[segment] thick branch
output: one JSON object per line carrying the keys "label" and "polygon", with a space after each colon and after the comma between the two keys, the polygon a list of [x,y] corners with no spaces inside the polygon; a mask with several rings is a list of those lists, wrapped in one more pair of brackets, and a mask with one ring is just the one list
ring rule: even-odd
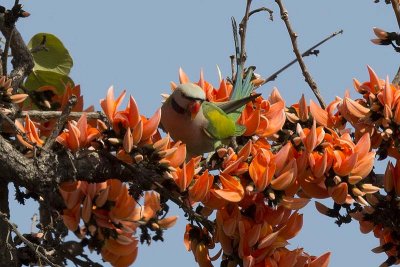
{"label": "thick branch", "polygon": [[[41,122],[59,118],[63,112],[59,111],[44,111],[34,110],[30,110],[28,111],[22,111],[19,115],[18,117],[23,117],[24,119],[28,114],[30,118],[36,121],[41,121]],[[101,112],[88,112],[86,113],[88,121],[89,120],[94,119],[101,119],[101,120],[105,118],[105,115]],[[69,119],[77,120],[82,116],[83,112],[71,112],[67,115]]]}
{"label": "thick branch", "polygon": [[281,18],[284,22],[288,31],[291,41],[294,53],[295,53],[297,60],[298,61],[304,77],[305,77],[305,81],[309,84],[310,87],[320,104],[322,108],[323,108],[327,107],[320,93],[316,83],[315,82],[308,71],[297,45],[297,35],[292,28],[292,27],[288,18],[288,13],[281,0],[275,0],[275,1],[278,5],[280,9],[280,12]]}
{"label": "thick branch", "polygon": [[8,23],[5,20],[4,23],[0,23],[0,30],[6,39],[9,40],[10,46],[12,52],[13,58],[11,62],[13,66],[13,70],[11,71],[10,76],[13,79],[12,86],[15,90],[21,85],[23,81],[31,72],[34,66],[33,58],[24,41],[18,30],[17,30],[13,24]]}
{"label": "thick branch", "polygon": [[392,7],[396,17],[399,28],[400,28],[400,16],[399,1],[397,0],[391,0]]}
{"label": "thick branch", "polygon": [[[6,266],[19,266],[18,261],[16,255],[16,251],[11,238],[11,232],[8,223],[3,220],[0,220],[0,262]],[[9,197],[8,182],[1,178],[0,183],[0,213],[8,219],[10,215],[8,197]]]}
{"label": "thick branch", "polygon": [[165,170],[155,161],[143,161],[137,164],[127,164],[119,160],[108,152],[86,151],[88,150],[77,152],[74,156],[62,149],[55,151],[57,152],[41,150],[41,154],[36,158],[31,159],[27,158],[13,147],[9,142],[0,135],[0,168],[2,171],[0,175],[0,179],[5,176],[18,185],[26,188],[31,192],[42,196],[46,198],[50,197],[45,192],[46,188],[53,187],[64,181],[77,180],[84,180],[90,182],[102,182],[108,179],[118,177],[119,180],[135,184],[140,188],[154,188],[182,208],[192,218],[206,226],[211,233],[212,229],[211,223],[200,215],[191,210],[179,197],[173,195],[165,188],[161,185],[161,181],[165,180],[163,174]]}
{"label": "thick branch", "polygon": [[[399,28],[400,28],[400,8],[398,0],[391,0],[392,7],[395,14],[396,18]],[[392,82],[393,83],[399,85],[400,83],[400,66]]]}

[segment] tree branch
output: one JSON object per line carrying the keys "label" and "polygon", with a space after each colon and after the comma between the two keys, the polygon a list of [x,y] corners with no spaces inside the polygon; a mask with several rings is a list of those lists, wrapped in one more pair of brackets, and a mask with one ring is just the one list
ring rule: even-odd
{"label": "tree branch", "polygon": [[263,12],[264,11],[269,13],[269,18],[272,22],[273,20],[273,11],[271,9],[264,7],[259,8],[255,9],[250,12],[249,13],[249,17],[250,17],[255,14],[261,12]]}
{"label": "tree branch", "polygon": [[[18,260],[16,256],[16,249],[12,242],[10,229],[8,224],[4,220],[0,220],[0,262],[6,266],[18,266]],[[10,215],[9,204],[8,198],[9,198],[8,182],[2,178],[0,181],[0,213],[8,219]]]}
{"label": "tree branch", "polygon": [[398,0],[390,0],[392,5],[393,10],[395,14],[399,28],[400,28],[400,13],[399,4]]}
{"label": "tree branch", "polygon": [[[26,188],[31,192],[40,195],[47,201],[50,196],[46,190],[50,186],[57,187],[61,182],[75,180],[82,180],[94,183],[102,182],[114,177],[118,177],[123,182],[128,182],[134,184],[139,188],[146,189],[154,188],[163,195],[166,196],[180,207],[193,219],[204,225],[212,233],[213,231],[212,223],[201,215],[196,213],[177,196],[174,195],[160,183],[165,180],[163,173],[167,170],[163,166],[159,165],[157,160],[144,160],[136,164],[128,164],[119,160],[108,152],[82,150],[72,155],[64,149],[60,149],[57,151],[48,151],[42,150],[38,157],[31,159],[27,158],[13,147],[5,138],[0,135],[0,168],[2,171],[0,177],[9,177],[10,181]],[[151,158],[151,152],[144,158]]]}
{"label": "tree branch", "polygon": [[57,137],[63,128],[65,124],[68,119],[68,115],[70,114],[72,109],[75,105],[77,102],[77,97],[73,94],[68,101],[67,105],[66,105],[57,121],[55,126],[50,135],[47,139],[46,142],[43,147],[45,149],[50,149],[53,145],[56,140]]}
{"label": "tree branch", "polygon": [[294,53],[295,53],[296,57],[306,81],[310,87],[320,104],[322,108],[326,108],[326,105],[315,82],[308,71],[306,66],[301,55],[297,45],[297,34],[293,31],[292,27],[288,18],[288,13],[281,0],[275,0],[275,1],[278,5],[280,9],[280,12],[281,18],[284,22],[288,31],[291,41]]}
{"label": "tree branch", "polygon": [[[34,66],[33,58],[30,52],[24,42],[22,37],[19,32],[14,25],[16,18],[11,15],[9,17],[5,12],[3,23],[0,23],[0,30],[6,39],[9,43],[12,51],[13,58],[11,62],[13,66],[13,69],[10,74],[10,78],[12,79],[12,86],[15,92],[22,83],[25,78],[30,74]],[[3,68],[3,72],[5,71]]]}
{"label": "tree branch", "polygon": [[245,14],[239,25],[240,45],[240,51],[239,62],[243,70],[244,68],[244,64],[246,60],[247,56],[246,51],[246,40],[247,26],[250,15],[249,16],[251,5],[252,0],[247,0]]}
{"label": "tree branch", "polygon": [[29,247],[34,254],[38,256],[40,263],[40,260],[42,260],[47,264],[54,267],[61,267],[60,265],[56,264],[55,264],[50,260],[46,254],[48,253],[44,248],[38,245],[31,242],[22,235],[18,230],[16,225],[9,220],[7,215],[3,213],[0,213],[0,216],[3,221],[7,223],[10,228],[22,241],[24,243]]}
{"label": "tree branch", "polygon": [[[339,30],[339,31],[333,33],[329,36],[324,39],[311,47],[301,54],[301,57],[304,57],[312,55],[313,54],[318,54],[315,52],[313,53],[313,50],[332,38],[338,35],[343,33],[343,30]],[[292,65],[297,62],[298,62],[297,58],[295,59],[294,59],[290,62],[271,75],[267,78],[266,78],[264,82],[259,85],[261,86],[271,81],[275,80],[278,76],[278,75],[284,71]]]}
{"label": "tree branch", "polygon": [[[396,18],[399,27],[400,29],[400,9],[398,0],[390,0],[392,5],[393,10],[395,14]],[[392,82],[394,84],[400,85],[400,66]]]}
{"label": "tree branch", "polygon": [[2,65],[3,75],[7,75],[7,70],[8,56],[10,45],[13,35],[13,34],[15,27],[12,27],[9,38],[6,39],[6,42],[4,50],[1,57],[2,61]]}
{"label": "tree branch", "polygon": [[[27,111],[22,111],[21,113],[17,114],[17,117],[20,117],[25,118],[28,114],[30,118],[40,122],[47,121],[52,119],[56,119],[60,117],[62,113],[61,111],[44,111],[34,110],[31,110]],[[67,117],[69,119],[77,120],[81,117],[83,113],[86,113],[88,121],[89,120],[94,119],[98,119],[102,120],[106,117],[104,113],[100,112],[70,112]]]}

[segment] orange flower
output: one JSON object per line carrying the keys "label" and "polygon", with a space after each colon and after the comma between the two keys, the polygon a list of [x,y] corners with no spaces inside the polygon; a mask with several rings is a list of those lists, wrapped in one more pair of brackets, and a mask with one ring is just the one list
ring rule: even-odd
{"label": "orange flower", "polygon": [[249,168],[249,172],[250,176],[253,181],[258,192],[262,192],[271,182],[276,169],[276,165],[272,158],[273,158],[272,154],[269,150],[263,149],[259,149],[257,154],[254,158],[250,164]]}
{"label": "orange flower", "polygon": [[105,99],[100,100],[100,104],[110,123],[114,125],[114,118],[116,114],[118,106],[120,105],[126,93],[125,89],[115,101],[114,98],[114,90],[112,86],[107,90],[107,95]]}
{"label": "orange flower", "polygon": [[220,173],[219,178],[221,182],[222,186],[222,189],[213,189],[214,193],[223,199],[224,199],[231,202],[238,202],[243,199],[244,195],[244,189],[242,185],[238,179],[228,174],[224,173]]}
{"label": "orange flower", "polygon": [[309,109],[306,102],[304,95],[303,93],[302,96],[299,102],[294,104],[286,111],[286,115],[289,121],[293,123],[296,123],[300,121],[302,122],[306,122],[309,118]]}
{"label": "orange flower", "polygon": [[[72,88],[70,84],[66,84],[65,86],[65,90],[64,94],[60,97],[60,105],[61,103],[60,110],[61,110],[67,105],[68,101],[71,97],[74,94],[77,98],[77,102],[74,106],[72,110],[73,111],[78,112],[82,112],[84,104],[83,97],[81,93],[80,85],[78,85],[73,87]],[[86,112],[90,112],[94,110],[93,106],[88,107],[90,108],[85,109]]]}
{"label": "orange flower", "polygon": [[106,239],[101,251],[101,254],[104,260],[109,262],[115,267],[126,267],[131,265],[135,260],[137,256],[138,252],[138,241],[133,237],[128,237],[127,241],[123,242],[117,239],[111,239],[113,238]]}
{"label": "orange flower", "polygon": [[189,187],[189,197],[192,202],[197,202],[205,200],[208,195],[213,184],[214,178],[214,176],[208,173],[208,169],[200,176],[196,175],[192,186]]}
{"label": "orange flower", "polygon": [[185,191],[189,185],[190,185],[193,178],[196,173],[196,168],[199,163],[201,159],[201,155],[200,157],[192,158],[187,164],[183,162],[183,166],[182,168],[178,168],[175,170],[177,171],[172,173],[172,176],[175,182],[178,186],[181,192]]}
{"label": "orange flower", "polygon": [[303,130],[300,125],[301,124],[297,124],[297,131],[304,146],[306,152],[310,153],[320,144],[321,144],[325,136],[325,132],[322,127],[316,127],[316,122],[314,119],[311,129],[306,128]]}
{"label": "orange flower", "polygon": [[59,191],[61,195],[63,198],[65,204],[68,209],[72,209],[75,206],[82,201],[83,195],[84,195],[81,189],[82,185],[83,182],[79,181],[76,181],[72,182],[66,182],[62,183],[59,187]]}
{"label": "orange flower", "polygon": [[227,152],[222,163],[222,168],[223,168],[222,172],[225,173],[233,175],[240,175],[244,173],[248,170],[248,163],[246,162],[251,152],[252,148],[252,142],[250,139],[246,144],[246,145],[242,147],[238,153],[237,155],[232,148],[228,148]]}
{"label": "orange flower", "polygon": [[[208,82],[204,80],[204,76],[203,71],[201,71],[200,76],[199,82],[195,83],[199,86],[204,90],[207,100],[211,102],[219,102],[228,101],[230,97],[233,88],[232,84],[231,84],[223,79],[222,79],[220,71],[218,69],[219,73],[219,79],[220,85],[218,89],[213,87],[213,85]],[[190,81],[189,77],[188,77],[181,67],[179,70],[179,78],[180,84],[189,83]],[[172,90],[176,89],[176,84],[172,82],[171,85]]]}
{"label": "orange flower", "polygon": [[121,103],[125,95],[125,91],[123,91],[119,97],[114,101],[114,92],[113,87],[110,87],[107,93],[106,99],[102,99],[100,102],[102,108],[112,126],[114,131],[118,134],[125,133],[124,138],[126,149],[130,150],[132,146],[138,144],[139,142],[146,143],[152,143],[151,138],[157,133],[157,129],[161,118],[161,109],[158,109],[152,117],[148,119],[144,116],[139,114],[139,110],[135,101],[131,96],[126,109],[122,111],[117,111],[117,109]]}
{"label": "orange flower", "polygon": [[283,126],[285,122],[284,101],[278,101],[273,103],[269,100],[265,100],[260,96],[253,102],[247,104],[240,117],[238,121],[242,125],[246,126],[246,132],[243,134],[246,136],[257,135],[261,137],[268,137],[273,135],[280,130]]}
{"label": "orange flower", "polygon": [[357,91],[362,94],[367,92],[375,94],[379,92],[384,86],[384,80],[381,80],[370,66],[367,66],[369,74],[370,80],[370,81],[362,83],[362,84],[355,79],[353,79],[354,83],[354,86]]}
{"label": "orange flower", "polygon": [[81,210],[80,203],[69,209],[64,209],[63,212],[63,221],[66,227],[71,231],[76,231],[78,228],[79,223],[80,219],[80,214]]}
{"label": "orange flower", "polygon": [[203,70],[200,74],[200,79],[198,83],[197,83],[205,92],[207,100],[211,102],[219,102],[228,101],[230,97],[233,88],[232,84],[223,79],[222,78],[220,72],[218,68],[219,74],[219,79],[220,85],[218,89],[213,87],[211,84],[204,80]]}
{"label": "orange flower", "polygon": [[77,150],[88,146],[92,140],[96,139],[100,136],[100,132],[96,129],[87,124],[87,118],[85,112],[78,121],[77,123],[74,121],[69,121],[68,124],[67,129],[57,137],[57,141],[74,152],[78,151]]}
{"label": "orange flower", "polygon": [[214,247],[214,243],[210,241],[211,239],[207,231],[191,225],[187,225],[186,230],[184,236],[184,242],[185,246],[188,251],[192,251],[196,261],[200,267],[214,267],[211,263],[212,260],[209,255],[209,249]]}
{"label": "orange flower", "polygon": [[19,130],[23,133],[25,133],[26,137],[31,143],[26,142],[22,136],[18,134],[16,136],[20,143],[24,145],[26,147],[30,149],[34,149],[32,144],[34,144],[38,146],[42,146],[45,142],[40,139],[38,132],[37,128],[36,128],[34,123],[30,120],[29,116],[25,116],[25,125],[23,126],[21,122],[18,120],[15,121],[15,124]]}
{"label": "orange flower", "polygon": [[319,125],[329,128],[342,129],[345,127],[345,122],[343,117],[339,111],[333,112],[337,109],[338,105],[342,105],[342,100],[340,97],[336,97],[334,101],[333,101],[327,106],[325,110],[315,103],[314,101],[310,100],[310,111],[313,117]]}
{"label": "orange flower", "polygon": [[181,166],[184,162],[186,158],[186,145],[184,144],[180,141],[176,142],[172,142],[168,134],[167,136],[157,141],[153,144],[153,147],[158,154],[161,158],[159,161],[160,164],[164,164],[174,168]]}
{"label": "orange flower", "polygon": [[369,174],[373,167],[375,152],[369,152],[371,146],[369,134],[365,134],[358,142],[356,146],[353,144],[349,135],[345,134],[336,140],[341,144],[342,150],[335,150],[334,153],[335,158],[333,166],[335,173],[341,176],[347,176],[345,175],[356,176],[360,176],[363,178]]}

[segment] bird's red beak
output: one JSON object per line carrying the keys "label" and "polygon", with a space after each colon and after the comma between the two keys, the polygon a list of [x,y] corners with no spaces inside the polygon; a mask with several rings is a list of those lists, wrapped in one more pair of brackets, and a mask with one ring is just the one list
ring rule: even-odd
{"label": "bird's red beak", "polygon": [[201,103],[197,101],[194,102],[190,104],[189,105],[189,109],[191,117],[191,120],[193,120],[196,116],[200,109],[201,105]]}

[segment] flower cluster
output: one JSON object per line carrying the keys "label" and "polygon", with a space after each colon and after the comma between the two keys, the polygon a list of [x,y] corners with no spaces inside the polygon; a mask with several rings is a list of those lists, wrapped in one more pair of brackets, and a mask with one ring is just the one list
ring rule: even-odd
{"label": "flower cluster", "polygon": [[[178,187],[181,194],[187,197],[187,201],[192,205],[198,204],[202,214],[207,217],[216,210],[215,235],[210,234],[207,229],[192,225],[187,226],[185,237],[186,248],[192,251],[199,266],[212,266],[211,261],[219,258],[221,254],[211,257],[208,251],[220,242],[223,262],[228,266],[272,266],[296,261],[301,266],[325,266],[329,261],[329,253],[318,257],[309,256],[300,249],[292,251],[286,249],[287,241],[297,235],[302,226],[302,216],[297,211],[308,203],[311,196],[295,197],[302,189],[299,180],[299,173],[310,171],[306,161],[312,157],[311,153],[323,140],[325,136],[320,136],[312,145],[310,141],[306,152],[303,145],[297,149],[288,141],[281,149],[274,150],[270,141],[280,139],[281,131],[286,121],[284,100],[275,88],[268,100],[259,97],[254,101],[247,104],[238,121],[246,126],[246,132],[238,141],[238,148],[219,148],[207,163],[199,157],[193,158],[171,173],[171,177]],[[227,82],[220,81],[221,86],[217,90],[201,76],[199,84],[204,90],[209,101],[219,101],[218,95],[225,101]],[[314,122],[314,129],[299,129],[299,135],[303,140],[316,138],[317,132]],[[180,83],[189,82],[188,78],[181,69],[180,74]],[[329,170],[319,170],[320,183],[325,172]],[[361,154],[359,161],[366,155]],[[329,191],[325,187],[326,197]],[[221,89],[224,93],[218,94]]]}
{"label": "flower cluster", "polygon": [[[325,108],[310,100],[309,105],[304,96],[295,104],[288,107],[276,88],[268,98],[258,97],[245,106],[237,122],[245,126],[247,130],[229,146],[220,147],[206,158],[200,156],[187,159],[186,145],[178,140],[171,140],[168,134],[162,137],[158,130],[161,114],[158,109],[150,119],[141,115],[134,98],[130,97],[126,107],[119,109],[125,95],[125,90],[115,100],[113,87],[109,89],[106,98],[99,102],[108,120],[88,121],[86,113],[77,121],[69,121],[57,141],[75,154],[83,150],[105,150],[129,167],[145,166],[157,173],[157,181],[150,177],[146,181],[139,177],[125,178],[125,185],[115,176],[101,183],[75,181],[62,184],[59,190],[66,206],[62,213],[65,225],[80,237],[90,237],[92,247],[102,254],[103,259],[115,266],[128,266],[136,259],[138,241],[150,240],[149,231],[155,232],[153,239],[162,239],[161,232],[175,223],[176,216],[164,218],[166,199],[176,199],[186,210],[196,207],[194,214],[188,213],[191,223],[187,226],[184,239],[187,250],[192,251],[199,266],[212,266],[212,261],[220,257],[226,266],[260,267],[265,266],[328,266],[330,252],[317,257],[309,255],[300,248],[288,250],[288,242],[301,230],[303,218],[299,211],[313,199],[331,198],[335,204],[332,210],[317,201],[316,208],[321,213],[338,219],[338,223],[349,222],[350,216],[359,221],[362,233],[373,231],[382,244],[373,251],[388,253],[387,266],[399,262],[399,227],[397,222],[400,190],[400,163],[388,164],[381,188],[373,171],[375,155],[382,159],[389,156],[399,160],[400,93],[398,86],[378,78],[373,69],[369,68],[370,81],[362,83],[354,80],[355,90],[363,96],[359,99],[351,99],[348,92],[343,98],[338,97]],[[27,149],[42,145],[42,131],[27,117],[24,122],[15,122],[20,132],[17,138]],[[230,82],[220,78],[218,89],[206,81],[201,73],[198,84],[204,91],[208,101],[221,102],[228,100],[233,90]],[[181,83],[189,82],[188,76],[180,69],[179,78]],[[222,246],[219,254],[210,257],[210,251],[217,245]],[[341,208],[346,208],[347,216],[338,213]],[[68,89],[65,94],[72,94],[77,87]],[[168,191],[165,200],[159,196]],[[64,106],[66,97],[59,101]],[[177,88],[173,82],[171,88]]]}
{"label": "flower cluster", "polygon": [[[354,128],[354,139],[358,141],[355,151],[358,155],[364,154],[363,161],[356,169],[359,173],[358,178],[352,177],[354,170],[348,178],[348,182],[359,180],[356,184],[361,183],[358,189],[352,188],[352,196],[360,195],[363,199],[356,199],[361,205],[349,211],[351,217],[359,221],[361,233],[373,232],[380,241],[380,245],[372,250],[376,253],[385,252],[389,258],[380,266],[388,266],[400,263],[399,243],[398,238],[400,234],[398,220],[399,215],[400,173],[400,166],[398,162],[400,158],[399,148],[400,102],[400,91],[398,86],[389,82],[388,77],[386,80],[380,79],[372,69],[368,67],[370,80],[362,83],[355,79],[354,86],[356,90],[363,97],[355,100],[350,99],[348,95],[343,99],[338,98],[329,105],[338,110],[335,114],[328,107],[325,112],[315,105],[311,107],[319,124],[328,127],[335,122],[344,125],[348,121]],[[371,171],[373,155],[369,156],[372,152],[366,152],[371,149],[375,149],[379,159],[384,159],[389,156],[395,160],[396,164],[389,162],[382,180],[377,182],[378,177]],[[316,208],[323,214],[334,217],[337,212],[318,203]],[[369,182],[363,183],[366,174]],[[378,38],[382,36],[376,30]]]}
{"label": "flower cluster", "polygon": [[[63,219],[65,224],[80,237],[87,235],[96,240],[95,244],[102,244],[99,248],[104,259],[114,266],[128,266],[133,263],[137,255],[137,240],[134,235],[138,227],[146,232],[141,237],[142,241],[149,239],[146,228],[156,232],[159,236],[154,239],[162,239],[162,230],[172,227],[177,218],[176,216],[160,219],[159,216],[163,213],[158,192],[150,191],[144,191],[144,203],[137,208],[139,199],[133,198],[126,185],[115,179],[110,179],[101,183],[89,183],[81,181],[61,184],[60,191],[67,208],[63,212]],[[160,119],[160,109],[149,119],[140,114],[134,98],[130,97],[127,107],[123,110],[117,110],[124,97],[125,91],[115,100],[112,86],[108,91],[106,99],[99,101],[111,127],[112,133],[106,124],[98,121],[96,128],[88,124],[85,112],[77,122],[69,121],[65,130],[57,138],[58,142],[74,152],[84,149],[99,147],[100,143],[107,144],[115,151],[117,158],[129,164],[138,163],[145,160],[145,157],[157,158],[164,170],[173,169],[182,164],[186,156],[185,145],[180,142],[172,143],[169,137],[160,138],[157,130]],[[84,223],[84,227],[78,227],[81,218]],[[134,194],[141,195],[142,191]]]}
{"label": "flower cluster", "polygon": [[[66,207],[63,211],[63,220],[68,229],[76,233],[78,237],[82,238],[88,235],[99,243],[92,240],[92,244],[102,244],[100,248],[103,259],[109,262],[114,266],[128,266],[134,262],[137,256],[138,250],[137,246],[138,240],[134,235],[138,227],[147,225],[155,231],[173,226],[176,221],[177,217],[175,216],[162,219],[158,219],[158,215],[161,208],[160,203],[159,194],[153,191],[147,191],[144,196],[144,204],[139,206],[137,201],[128,193],[128,187],[116,179],[110,179],[102,183],[88,183],[83,181],[69,182],[64,183],[60,186],[59,190],[64,200]],[[84,226],[78,226],[82,218]]]}

